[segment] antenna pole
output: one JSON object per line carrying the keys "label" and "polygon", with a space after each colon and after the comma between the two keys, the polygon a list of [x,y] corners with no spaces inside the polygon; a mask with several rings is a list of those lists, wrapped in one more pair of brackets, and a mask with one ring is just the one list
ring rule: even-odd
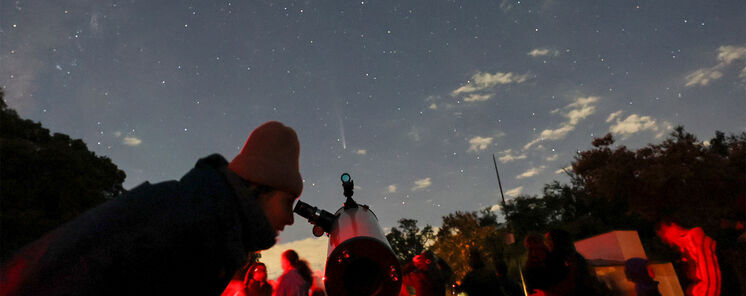
{"label": "antenna pole", "polygon": [[500,178],[496,162],[495,156],[493,153],[493,161],[497,177],[499,187],[501,195],[502,201],[502,205],[504,208],[505,204],[505,200]]}

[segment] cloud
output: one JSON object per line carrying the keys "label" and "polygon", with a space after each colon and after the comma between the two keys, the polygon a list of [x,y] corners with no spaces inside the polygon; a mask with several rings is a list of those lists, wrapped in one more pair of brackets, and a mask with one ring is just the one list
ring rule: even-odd
{"label": "cloud", "polygon": [[717,60],[727,65],[731,64],[734,60],[746,60],[746,46],[721,46],[718,51]]}
{"label": "cloud", "polygon": [[709,68],[705,69],[699,69],[691,73],[686,76],[686,81],[685,86],[690,87],[688,86],[692,86],[699,85],[704,86],[708,85],[712,81],[717,80],[723,76],[722,72],[721,72],[715,68]]}
{"label": "cloud", "polygon": [[485,101],[489,100],[492,96],[492,94],[486,94],[482,95],[478,94],[472,94],[464,98],[464,102],[476,102]]}
{"label": "cloud", "polygon": [[[685,78],[685,87],[698,86],[705,86],[713,81],[721,78],[724,76],[723,71],[736,61],[746,61],[746,46],[736,46],[728,45],[719,47],[716,59],[718,63],[711,67],[698,69],[688,74]],[[746,68],[745,66],[739,75],[746,84]]]}
{"label": "cloud", "polygon": [[631,114],[626,119],[622,120],[617,119],[615,124],[612,125],[609,130],[615,134],[621,135],[623,139],[625,139],[632,135],[642,131],[650,130],[651,131],[658,131],[658,127],[655,120],[649,116],[640,116],[636,114]]}
{"label": "cloud", "polygon": [[472,81],[470,81],[465,85],[451,92],[452,96],[457,96],[461,94],[469,93],[486,90],[495,86],[505,84],[522,83],[528,80],[530,74],[517,74],[510,72],[505,73],[499,72],[494,74],[479,72],[472,76]]}
{"label": "cloud", "polygon": [[557,140],[564,139],[569,132],[573,131],[578,123],[582,120],[595,113],[596,109],[595,104],[599,101],[599,97],[593,96],[587,97],[579,97],[572,103],[560,109],[553,110],[549,113],[561,113],[562,109],[567,110],[563,115],[568,121],[560,123],[559,127],[555,129],[546,129],[542,131],[538,137],[526,144],[523,148],[525,150],[538,143],[545,140]]}
{"label": "cloud", "polygon": [[355,151],[356,154],[361,155],[365,155],[367,154],[367,150],[365,149],[359,149]]}
{"label": "cloud", "polygon": [[624,111],[620,110],[610,114],[606,120],[607,124],[608,123],[612,122],[615,118],[619,117],[623,112]]}
{"label": "cloud", "polygon": [[559,55],[559,51],[555,50],[550,50],[546,48],[536,48],[527,53],[527,55],[534,57],[546,56],[550,55],[555,56]]}
{"label": "cloud", "polygon": [[426,188],[432,185],[431,178],[429,177],[426,178],[417,180],[414,182],[414,186],[410,189],[413,191],[421,190]]}
{"label": "cloud", "polygon": [[124,145],[131,146],[137,146],[141,144],[142,142],[139,138],[132,136],[128,136],[124,137],[122,142]]}
{"label": "cloud", "polygon": [[492,143],[493,139],[493,137],[482,137],[478,136],[472,138],[468,141],[470,145],[470,146],[467,150],[467,152],[477,152],[483,150],[484,150]]}
{"label": "cloud", "polygon": [[532,146],[544,140],[557,140],[562,139],[570,132],[574,130],[575,126],[567,123],[562,123],[560,128],[551,130],[552,129],[543,130],[540,134],[540,136],[525,145],[524,145],[523,149],[526,150]]}
{"label": "cloud", "polygon": [[505,191],[505,195],[512,197],[515,197],[521,194],[523,189],[523,186],[519,186],[519,187],[511,189],[506,192]]}
{"label": "cloud", "polygon": [[569,120],[568,124],[574,126],[581,120],[596,112],[594,111],[596,110],[595,106],[584,106],[584,107],[577,109],[570,110],[566,115],[566,116]]}
{"label": "cloud", "polygon": [[660,139],[664,137],[666,134],[672,130],[673,130],[673,124],[667,121],[664,121],[658,125],[658,134],[655,135],[656,139]]}
{"label": "cloud", "polygon": [[506,163],[511,162],[517,160],[526,159],[527,157],[526,153],[518,155],[513,155],[511,149],[508,149],[500,153],[505,154],[498,159],[503,163]]}
{"label": "cloud", "polygon": [[396,193],[397,191],[397,186],[394,184],[390,185],[387,188],[388,193]]}
{"label": "cloud", "polygon": [[274,279],[280,276],[283,272],[281,265],[280,259],[283,252],[289,249],[293,249],[299,254],[301,258],[307,261],[313,271],[323,271],[326,263],[326,257],[328,245],[328,238],[324,237],[315,238],[315,237],[284,243],[277,244],[271,248],[261,252],[261,261],[267,265],[268,279]]}
{"label": "cloud", "polygon": [[556,174],[562,174],[566,172],[564,171],[572,171],[572,168],[573,167],[569,166],[561,169],[556,170],[555,173]]}
{"label": "cloud", "polygon": [[522,179],[532,177],[537,175],[542,172],[545,168],[545,166],[539,166],[541,167],[532,168],[524,172],[516,177],[516,179]]}
{"label": "cloud", "polygon": [[413,126],[411,130],[408,132],[408,136],[412,141],[419,142],[421,139],[419,131],[416,127]]}
{"label": "cloud", "polygon": [[505,13],[509,12],[514,6],[513,1],[505,0],[503,0],[500,4],[499,6],[501,10]]}
{"label": "cloud", "polygon": [[555,154],[551,156],[545,158],[545,160],[551,162],[551,161],[555,161],[559,158],[559,154]]}
{"label": "cloud", "polygon": [[490,208],[491,213],[492,212],[496,212],[500,211],[501,207],[499,204],[496,204],[494,205]]}
{"label": "cloud", "polygon": [[436,103],[432,103],[428,108],[432,110],[437,110],[438,108],[437,104]]}
{"label": "cloud", "polygon": [[527,54],[534,57],[549,55],[549,50],[547,49],[540,49],[536,48],[538,49],[534,49]]}

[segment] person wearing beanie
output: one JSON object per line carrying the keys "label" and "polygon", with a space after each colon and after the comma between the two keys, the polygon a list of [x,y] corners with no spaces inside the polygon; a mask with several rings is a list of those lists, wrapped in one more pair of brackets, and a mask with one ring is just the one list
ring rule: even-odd
{"label": "person wearing beanie", "polygon": [[0,267],[0,295],[220,295],[230,281],[236,270],[245,265],[249,253],[270,248],[275,244],[277,233],[293,223],[292,205],[302,192],[302,180],[299,170],[299,143],[295,130],[278,122],[270,121],[259,126],[251,133],[242,150],[230,163],[220,155],[214,154],[198,160],[195,166],[180,179],[156,184],[145,183],[88,211],[23,248]]}

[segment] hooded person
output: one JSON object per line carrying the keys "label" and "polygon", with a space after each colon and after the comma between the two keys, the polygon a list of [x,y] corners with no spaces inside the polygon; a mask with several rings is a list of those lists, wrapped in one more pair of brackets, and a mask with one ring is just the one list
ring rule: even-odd
{"label": "hooded person", "polygon": [[269,248],[275,244],[277,233],[293,222],[292,204],[302,192],[302,181],[299,171],[299,143],[295,130],[278,122],[270,121],[256,128],[250,135],[240,153],[229,164],[222,156],[215,154],[200,159],[193,168],[180,179],[156,184],[145,183],[88,211],[23,248],[0,268],[0,295],[101,295],[105,294],[140,295],[220,295],[237,269],[246,264],[248,253]]}

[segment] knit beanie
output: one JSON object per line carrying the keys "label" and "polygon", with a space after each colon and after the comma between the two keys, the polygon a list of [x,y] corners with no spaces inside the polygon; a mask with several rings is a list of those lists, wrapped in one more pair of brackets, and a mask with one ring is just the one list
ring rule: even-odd
{"label": "knit beanie", "polygon": [[302,180],[299,170],[299,157],[300,149],[297,135],[293,129],[275,121],[269,121],[256,128],[250,135],[241,151],[230,163],[228,168],[244,179],[254,184],[263,185],[292,194],[298,197],[302,191]]}

